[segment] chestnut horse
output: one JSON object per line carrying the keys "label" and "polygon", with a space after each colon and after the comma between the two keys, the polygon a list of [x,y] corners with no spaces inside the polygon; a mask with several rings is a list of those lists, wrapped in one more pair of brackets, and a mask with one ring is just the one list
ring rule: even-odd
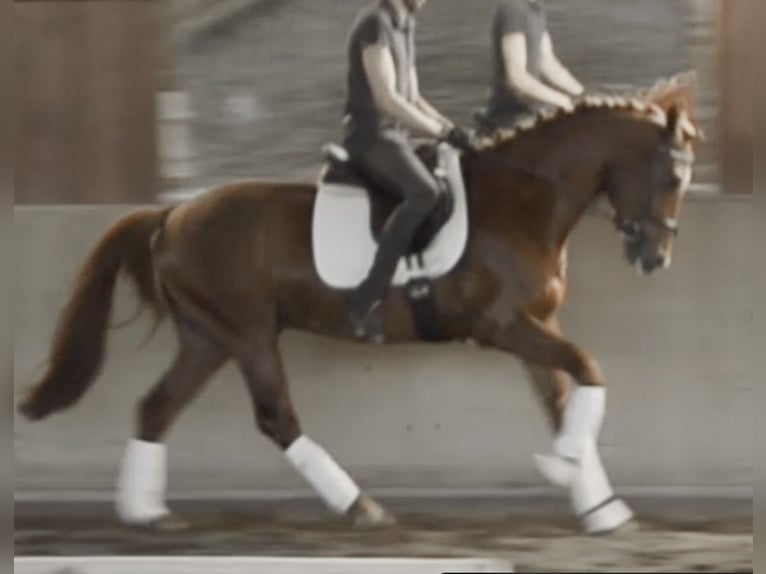
{"label": "chestnut horse", "polygon": [[[97,378],[103,361],[114,288],[120,270],[133,279],[143,303],[174,322],[180,348],[170,367],[138,405],[136,435],[127,443],[116,496],[116,513],[127,524],[165,528],[179,525],[165,503],[166,453],[163,442],[174,420],[225,362],[235,360],[247,384],[259,430],[271,439],[329,508],[361,525],[385,525],[394,519],[358,486],[333,458],[302,429],[291,400],[278,345],[278,335],[289,328],[344,339],[354,338],[342,292],[323,284],[312,260],[311,217],[317,191],[314,185],[252,182],[220,187],[190,201],[172,207],[138,210],[118,220],[96,245],[81,270],[74,291],[59,320],[46,373],[18,408],[30,420],[39,420],[73,405]],[[584,97],[573,111],[542,115],[513,132],[498,134],[461,156],[470,226],[467,248],[457,267],[434,283],[438,319],[451,341],[469,341],[518,356],[524,363],[556,435],[550,452],[536,457],[538,469],[552,483],[569,489],[572,505],[588,532],[609,532],[631,521],[633,513],[612,491],[597,453],[596,441],[605,409],[605,380],[596,359],[560,333],[555,313],[565,299],[567,242],[571,232],[597,198],[606,198],[624,241],[626,260],[644,274],[669,266],[682,203],[691,180],[695,145],[701,134],[695,126],[692,106],[694,86],[686,76],[677,76],[646,90],[625,96]],[[384,303],[385,343],[422,340],[402,288],[392,288]]]}

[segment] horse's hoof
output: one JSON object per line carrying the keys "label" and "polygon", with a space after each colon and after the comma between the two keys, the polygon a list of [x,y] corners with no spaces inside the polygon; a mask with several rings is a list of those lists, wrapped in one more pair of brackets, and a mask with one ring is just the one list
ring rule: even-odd
{"label": "horse's hoof", "polygon": [[569,488],[575,481],[580,471],[580,466],[574,461],[555,454],[544,454],[546,455],[534,454],[537,467],[542,476],[552,484],[564,488]]}
{"label": "horse's hoof", "polygon": [[615,499],[609,504],[586,516],[583,520],[583,525],[587,534],[595,536],[606,536],[614,534],[632,533],[638,531],[639,527],[638,523],[634,521],[634,514],[626,504],[620,499]]}
{"label": "horse's hoof", "polygon": [[351,515],[353,522],[355,528],[363,530],[378,529],[396,525],[396,519],[384,509],[381,505],[371,498],[363,494],[355,503],[352,508]]}

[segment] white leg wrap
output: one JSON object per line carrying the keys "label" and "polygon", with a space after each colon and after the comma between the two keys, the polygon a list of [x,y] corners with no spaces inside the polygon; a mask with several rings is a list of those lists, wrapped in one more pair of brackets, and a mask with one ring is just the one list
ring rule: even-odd
{"label": "white leg wrap", "polygon": [[302,434],[285,452],[286,457],[295,468],[314,489],[331,510],[339,514],[345,514],[360,495],[360,489],[350,477],[321,446]]}
{"label": "white leg wrap", "polygon": [[582,467],[570,488],[570,499],[574,512],[582,520],[585,531],[591,534],[610,531],[618,528],[633,518],[633,514],[626,504],[614,495],[613,491],[600,459],[595,440],[591,439],[586,442],[582,457]]}
{"label": "white leg wrap", "polygon": [[581,459],[587,443],[591,438],[595,439],[599,434],[604,417],[605,409],[606,389],[602,387],[588,387],[578,386],[572,393],[568,401],[564,412],[561,431],[554,443],[554,452],[564,457],[575,459]]}
{"label": "white leg wrap", "polygon": [[589,440],[595,440],[600,430],[604,415],[606,390],[602,387],[589,387],[577,386],[568,400],[563,416],[562,428],[553,445],[553,453],[535,456],[538,469],[545,478],[554,485],[571,488],[574,481],[581,472],[582,458]]}
{"label": "white leg wrap", "polygon": [[131,439],[126,448],[118,480],[116,498],[116,512],[123,522],[136,525],[146,525],[171,513],[165,504],[166,474],[166,448],[164,444],[154,443]]}

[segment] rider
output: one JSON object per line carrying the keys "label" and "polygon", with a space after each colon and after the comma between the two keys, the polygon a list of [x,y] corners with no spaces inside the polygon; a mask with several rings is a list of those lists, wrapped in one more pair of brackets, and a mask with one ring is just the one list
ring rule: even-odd
{"label": "rider", "polygon": [[458,149],[467,150],[471,145],[470,135],[437,112],[420,94],[415,63],[415,16],[428,0],[379,0],[359,15],[351,30],[348,47],[349,68],[345,117],[344,145],[353,161],[395,197],[402,199],[384,226],[374,261],[368,276],[350,296],[350,312],[356,335],[379,341],[382,337],[382,324],[379,307],[390,285],[398,263],[416,232],[435,206],[441,193],[440,185],[415,153],[409,137],[409,130],[448,142]]}
{"label": "rider", "polygon": [[523,117],[529,115],[546,106],[570,111],[573,107],[573,98],[583,94],[583,87],[567,68],[558,59],[554,51],[552,40],[547,24],[544,0],[504,0],[497,9],[493,25],[493,82],[487,109],[487,118],[493,126],[511,128]]}

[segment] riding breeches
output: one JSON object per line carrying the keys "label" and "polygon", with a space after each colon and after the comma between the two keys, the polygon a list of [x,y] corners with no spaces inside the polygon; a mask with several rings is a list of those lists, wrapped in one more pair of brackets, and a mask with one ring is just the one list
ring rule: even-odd
{"label": "riding breeches", "polygon": [[382,299],[391,282],[399,260],[404,254],[418,229],[434,208],[440,196],[440,185],[414,151],[404,135],[392,130],[373,134],[347,138],[346,145],[352,160],[381,186],[384,191],[400,202],[384,225],[379,241],[377,253],[370,274],[357,291],[366,306]]}

